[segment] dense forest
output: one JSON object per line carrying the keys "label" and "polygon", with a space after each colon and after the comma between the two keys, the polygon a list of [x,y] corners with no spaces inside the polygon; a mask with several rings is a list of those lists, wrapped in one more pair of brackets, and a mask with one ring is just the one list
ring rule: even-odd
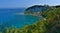
{"label": "dense forest", "polygon": [[[53,6],[53,7],[52,6],[47,6],[45,5],[44,7],[46,7],[46,8],[42,8],[42,10],[39,11],[39,8],[38,8],[38,12],[40,12],[41,15],[40,16],[44,17],[46,20],[43,19],[39,19],[39,21],[31,25],[26,25],[26,26],[24,26],[23,28],[17,28],[13,26],[13,27],[9,28],[7,27],[3,31],[0,31],[0,33],[60,33],[60,6]],[[25,15],[27,13],[28,14],[28,11],[25,11]],[[29,11],[29,12],[31,14],[32,11]],[[31,8],[34,8],[34,7],[31,7]],[[1,28],[0,30],[2,30]],[[30,8],[27,8],[30,9]],[[46,9],[46,8],[48,8]],[[37,10],[35,9],[35,10]],[[43,7],[43,6],[42,7]],[[32,13],[33,14],[33,13]]]}

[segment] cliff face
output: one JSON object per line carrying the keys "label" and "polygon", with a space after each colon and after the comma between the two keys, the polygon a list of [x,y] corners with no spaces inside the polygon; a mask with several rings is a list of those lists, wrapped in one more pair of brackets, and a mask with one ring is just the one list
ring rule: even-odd
{"label": "cliff face", "polygon": [[25,12],[26,13],[35,13],[45,10],[47,10],[47,7],[46,6],[38,5],[34,5],[36,6],[32,6],[26,9]]}

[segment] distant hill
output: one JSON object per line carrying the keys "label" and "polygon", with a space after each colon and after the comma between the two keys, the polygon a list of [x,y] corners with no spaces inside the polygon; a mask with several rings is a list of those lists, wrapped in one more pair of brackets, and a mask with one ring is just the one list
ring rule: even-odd
{"label": "distant hill", "polygon": [[53,6],[43,5],[33,5],[35,6],[28,7],[25,11],[25,13],[30,13],[39,12],[44,10],[44,11],[50,8],[51,9],[57,8],[60,7],[60,5]]}
{"label": "distant hill", "polygon": [[29,12],[38,12],[43,10],[47,10],[47,7],[45,6],[39,5],[36,5],[29,7],[24,11]]}

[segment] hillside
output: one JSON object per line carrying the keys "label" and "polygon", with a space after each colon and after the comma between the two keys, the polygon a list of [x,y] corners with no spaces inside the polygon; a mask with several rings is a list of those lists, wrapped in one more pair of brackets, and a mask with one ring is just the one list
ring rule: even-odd
{"label": "hillside", "polygon": [[32,25],[27,25],[22,28],[14,28],[16,27],[9,28],[7,27],[4,31],[4,33],[60,33],[60,7],[56,8],[53,8],[53,9],[49,7],[49,9],[45,11],[42,12],[42,11],[41,10],[42,14],[41,12],[41,15],[45,16],[46,20],[40,19],[38,20],[40,21],[38,21]]}

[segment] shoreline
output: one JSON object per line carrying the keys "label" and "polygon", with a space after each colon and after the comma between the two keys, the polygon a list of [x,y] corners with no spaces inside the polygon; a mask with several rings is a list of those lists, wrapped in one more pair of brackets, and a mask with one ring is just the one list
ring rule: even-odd
{"label": "shoreline", "polygon": [[46,20],[47,19],[42,16],[33,14],[26,14],[24,15],[29,15],[36,16],[42,19]]}

